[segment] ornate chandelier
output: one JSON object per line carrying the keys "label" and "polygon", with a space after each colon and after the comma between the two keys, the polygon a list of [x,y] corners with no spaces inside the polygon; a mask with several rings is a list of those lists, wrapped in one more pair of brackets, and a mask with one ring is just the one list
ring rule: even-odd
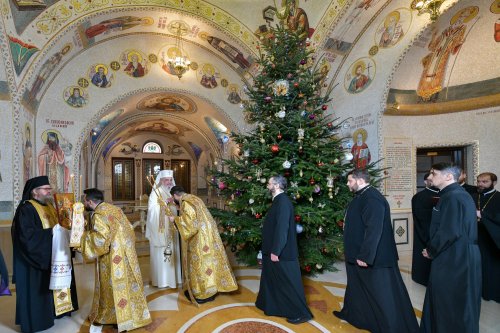
{"label": "ornate chandelier", "polygon": [[411,4],[411,9],[416,10],[418,11],[418,15],[420,15],[424,13],[428,13],[430,14],[430,18],[433,22],[434,21],[439,17],[440,13],[439,9],[442,4],[445,0],[413,0]]}
{"label": "ornate chandelier", "polygon": [[178,26],[177,29],[175,47],[177,52],[174,52],[172,57],[168,59],[168,63],[169,67],[173,70],[176,76],[180,79],[184,73],[188,72],[191,62],[187,56],[182,54],[183,50],[182,45],[181,30],[181,26]]}

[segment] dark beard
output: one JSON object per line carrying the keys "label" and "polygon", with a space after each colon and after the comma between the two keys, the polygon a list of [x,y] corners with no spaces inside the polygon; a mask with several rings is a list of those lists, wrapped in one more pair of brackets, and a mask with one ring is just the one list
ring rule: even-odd
{"label": "dark beard", "polygon": [[490,187],[483,189],[479,188],[478,186],[477,191],[477,192],[483,194],[481,193],[486,193],[494,189],[494,186],[490,186]]}
{"label": "dark beard", "polygon": [[48,142],[48,146],[51,150],[55,151],[56,149],[58,144],[56,144],[58,143],[54,141],[50,141]]}

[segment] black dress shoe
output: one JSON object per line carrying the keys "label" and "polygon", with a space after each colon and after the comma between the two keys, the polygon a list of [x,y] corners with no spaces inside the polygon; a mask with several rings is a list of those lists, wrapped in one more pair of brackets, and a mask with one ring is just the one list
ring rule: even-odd
{"label": "black dress shoe", "polygon": [[296,318],[287,318],[287,322],[293,324],[300,324],[308,321],[312,318],[304,317],[300,317]]}
{"label": "black dress shoe", "polygon": [[[195,299],[198,304],[202,304],[213,301],[215,299],[216,295],[216,294],[213,295],[205,299],[201,299],[195,298]],[[188,291],[186,289],[184,292],[185,297],[190,301],[191,301],[191,299]]]}

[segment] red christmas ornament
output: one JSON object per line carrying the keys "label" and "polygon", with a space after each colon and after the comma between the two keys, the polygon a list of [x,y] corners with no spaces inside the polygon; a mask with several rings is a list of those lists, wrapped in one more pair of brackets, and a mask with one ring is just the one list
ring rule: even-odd
{"label": "red christmas ornament", "polygon": [[312,176],[309,181],[310,184],[313,185],[315,184],[315,180]]}
{"label": "red christmas ornament", "polygon": [[283,139],[282,138],[282,134],[280,133],[278,133],[277,138],[279,140]]}
{"label": "red christmas ornament", "polygon": [[295,82],[294,85],[295,88],[298,88],[299,87],[299,83],[297,82]]}
{"label": "red christmas ornament", "polygon": [[295,222],[300,222],[301,220],[301,216],[299,215],[295,215]]}
{"label": "red christmas ornament", "polygon": [[323,105],[322,108],[322,110],[327,110],[328,106],[327,105]]}
{"label": "red christmas ornament", "polygon": [[271,147],[271,151],[274,153],[280,152],[279,151],[279,146],[277,144],[273,144]]}
{"label": "red christmas ornament", "polygon": [[332,122],[328,122],[327,125],[328,128],[332,128],[333,127],[333,123]]}
{"label": "red christmas ornament", "polygon": [[290,177],[291,174],[290,171],[289,172],[288,170],[284,172],[284,176],[286,177]]}
{"label": "red christmas ornament", "polygon": [[306,265],[305,267],[305,271],[308,272],[312,271],[311,270],[311,266],[310,265]]}
{"label": "red christmas ornament", "polygon": [[256,45],[256,49],[260,49],[260,46],[258,45]]}
{"label": "red christmas ornament", "polygon": [[337,220],[337,224],[339,227],[343,227],[344,225],[344,221],[343,220],[339,220],[338,222]]}
{"label": "red christmas ornament", "polygon": [[254,159],[253,161],[252,159],[252,162],[255,166],[256,165],[260,162],[259,161],[258,159]]}
{"label": "red christmas ornament", "polygon": [[275,64],[271,64],[271,66],[273,69],[277,66]]}
{"label": "red christmas ornament", "polygon": [[256,219],[259,219],[263,216],[259,213],[256,213],[255,216]]}
{"label": "red christmas ornament", "polygon": [[324,166],[324,163],[320,161],[320,162],[317,163],[317,166],[320,167]]}

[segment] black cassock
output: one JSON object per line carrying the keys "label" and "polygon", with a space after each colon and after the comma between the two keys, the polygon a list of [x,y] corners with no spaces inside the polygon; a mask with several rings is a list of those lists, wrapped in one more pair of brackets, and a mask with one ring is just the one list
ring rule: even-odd
{"label": "black cassock", "polygon": [[430,270],[431,260],[422,256],[422,251],[426,246],[429,239],[429,231],[433,208],[439,198],[438,190],[434,188],[426,188],[413,196],[411,203],[412,203],[413,227],[413,241],[412,264],[411,274],[413,281],[426,286],[428,281]]}
{"label": "black cassock", "polygon": [[456,182],[447,186],[440,191],[440,199],[433,211],[430,232],[430,238],[427,246],[427,250],[432,259],[430,274],[423,307],[421,325],[421,332],[444,333],[478,333],[481,298],[481,260],[479,248],[477,244],[477,225],[476,210],[471,196]]}
{"label": "black cassock", "polygon": [[461,185],[462,188],[473,197],[475,197],[477,193],[477,186],[466,184],[468,183],[465,183]]}
{"label": "black cassock", "polygon": [[500,193],[494,189],[488,193],[482,194],[476,194],[475,198],[476,204],[476,208],[480,206],[481,212],[481,219],[478,225],[478,241],[481,254],[482,270],[482,297],[486,300],[493,300],[500,303]]}
{"label": "black cassock", "polygon": [[[262,231],[262,252],[263,256],[262,269],[259,291],[255,305],[267,315],[285,317],[290,319],[303,318],[311,319],[313,316],[307,305],[303,286],[298,258],[298,253],[293,204],[284,192],[274,197],[273,203],[265,219]],[[278,262],[271,262],[270,253],[280,256]]]}
{"label": "black cassock", "polygon": [[[16,325],[21,325],[21,332],[35,332],[47,329],[54,325],[55,313],[53,295],[53,291],[49,289],[52,249],[52,229],[43,229],[43,225],[35,208],[31,203],[25,201],[20,204],[16,211],[12,226],[13,256],[13,281],[16,285]],[[71,294],[74,311],[78,310],[78,305],[74,275],[72,270]]]}
{"label": "black cassock", "polygon": [[[336,315],[358,328],[365,329],[377,333],[399,333],[418,332],[418,325],[408,293],[401,276],[397,262],[398,256],[391,224],[389,204],[379,191],[370,186],[358,191],[348,207],[345,220],[344,237],[344,250],[346,263],[347,283],[343,309]],[[368,268],[361,267],[356,264],[357,259],[368,263]]]}

